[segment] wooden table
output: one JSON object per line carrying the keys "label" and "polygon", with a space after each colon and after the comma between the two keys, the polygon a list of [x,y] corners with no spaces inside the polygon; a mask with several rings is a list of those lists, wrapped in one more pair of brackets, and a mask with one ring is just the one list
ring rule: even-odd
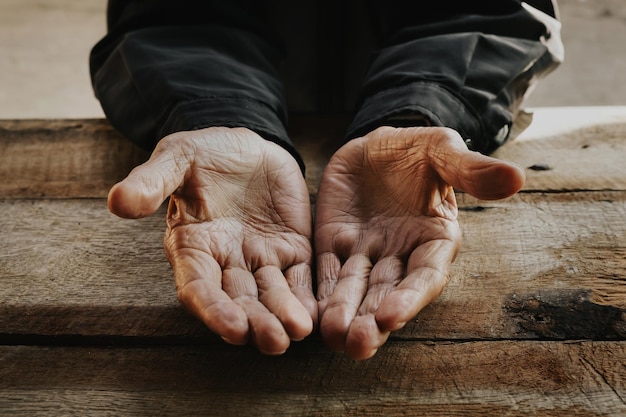
{"label": "wooden table", "polygon": [[[504,201],[484,202],[459,193],[460,219],[464,242],[443,295],[391,338],[372,360],[357,362],[327,349],[316,335],[292,346],[283,357],[265,357],[248,347],[229,347],[183,311],[177,302],[171,271],[163,252],[164,211],[140,221],[118,219],[107,211],[105,199],[109,187],[148,156],[125,141],[103,120],[34,120],[0,121],[0,416],[68,415],[283,416],[385,415],[496,416],[626,416],[626,113],[625,109],[538,109],[537,118],[547,121],[501,149],[496,155],[528,167],[526,188],[517,195]],[[333,150],[324,145],[345,127],[341,119],[295,118],[291,130],[308,163],[308,184],[314,196],[323,164]],[[550,131],[561,117],[561,131]]]}

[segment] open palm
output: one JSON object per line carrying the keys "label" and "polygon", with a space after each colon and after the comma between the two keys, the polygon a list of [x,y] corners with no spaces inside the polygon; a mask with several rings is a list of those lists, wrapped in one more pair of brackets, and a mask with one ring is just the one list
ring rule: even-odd
{"label": "open palm", "polygon": [[448,280],[448,270],[458,251],[461,238],[457,217],[457,208],[453,186],[484,199],[503,198],[516,192],[524,182],[523,171],[513,165],[468,151],[457,132],[443,128],[378,128],[364,137],[350,141],[333,156],[323,175],[317,202],[315,226],[315,238],[318,272],[318,296],[320,312],[320,328],[323,338],[332,349],[345,350],[355,359],[371,357],[388,337],[389,333],[402,327],[426,305],[438,297]]}
{"label": "open palm", "polygon": [[214,127],[190,132],[180,132],[163,139],[148,162],[138,167],[122,182],[114,187],[109,194],[109,206],[113,212],[123,217],[141,217],[152,213],[171,194],[167,218],[165,241],[166,254],[173,268],[179,300],[211,329],[228,342],[235,344],[253,343],[264,353],[277,354],[284,352],[292,340],[300,340],[311,332],[317,317],[317,305],[312,292],[311,259],[311,215],[307,188],[295,159],[284,149],[243,128],[235,129]]}

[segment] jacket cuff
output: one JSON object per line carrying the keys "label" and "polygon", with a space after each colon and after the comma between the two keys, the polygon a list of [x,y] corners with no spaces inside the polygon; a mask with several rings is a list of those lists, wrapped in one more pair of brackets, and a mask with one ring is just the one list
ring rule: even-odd
{"label": "jacket cuff", "polygon": [[284,121],[279,118],[275,111],[262,102],[246,97],[208,97],[180,103],[173,108],[158,131],[157,137],[162,138],[173,133],[183,131],[196,130],[214,126],[220,126],[233,128],[238,127],[245,127],[255,132],[265,139],[274,142],[288,151],[296,160],[303,174],[305,170],[304,162],[290,140],[286,131]]}
{"label": "jacket cuff", "polygon": [[[426,81],[420,81],[405,85],[389,88],[365,99],[353,120],[346,136],[347,140],[363,136],[378,127],[383,126],[394,126],[394,120],[401,120],[410,121],[411,118],[404,118],[405,115],[421,115],[426,118],[431,126],[449,127],[457,131],[464,139],[470,149],[485,153],[490,152],[495,143],[504,143],[507,139],[512,119],[510,112],[502,108],[490,115],[492,120],[497,127],[495,131],[486,131],[479,116],[471,106],[461,97],[437,83]],[[407,126],[408,122],[402,125]]]}

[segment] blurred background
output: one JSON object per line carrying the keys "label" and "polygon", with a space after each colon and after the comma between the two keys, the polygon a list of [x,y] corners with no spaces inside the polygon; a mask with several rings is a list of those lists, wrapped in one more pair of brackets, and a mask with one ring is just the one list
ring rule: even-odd
{"label": "blurred background", "polygon": [[[88,72],[88,55],[91,48],[105,33],[105,18],[106,0],[0,0],[0,119],[25,118],[81,118],[104,117],[99,105],[93,95]],[[566,54],[565,63],[539,85],[527,103],[528,107],[561,106],[593,106],[626,105],[626,0],[560,0],[559,4],[563,28],[562,33]]]}

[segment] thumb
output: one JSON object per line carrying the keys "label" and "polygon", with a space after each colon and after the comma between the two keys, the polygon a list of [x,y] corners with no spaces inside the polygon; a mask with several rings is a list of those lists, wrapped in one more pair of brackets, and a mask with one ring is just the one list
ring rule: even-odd
{"label": "thumb", "polygon": [[170,195],[183,184],[186,173],[190,166],[189,160],[175,142],[171,142],[166,146],[162,146],[163,140],[157,147],[147,162],[133,169],[125,179],[113,186],[109,192],[107,201],[109,210],[121,218],[141,218],[153,214]]}
{"label": "thumb", "polygon": [[516,193],[523,187],[525,180],[525,173],[523,169],[515,164],[480,154],[479,152],[469,151],[458,133],[448,129],[447,134],[435,142],[434,152],[430,155],[435,169],[444,181],[454,188],[467,193],[481,200],[495,200],[508,197]]}

